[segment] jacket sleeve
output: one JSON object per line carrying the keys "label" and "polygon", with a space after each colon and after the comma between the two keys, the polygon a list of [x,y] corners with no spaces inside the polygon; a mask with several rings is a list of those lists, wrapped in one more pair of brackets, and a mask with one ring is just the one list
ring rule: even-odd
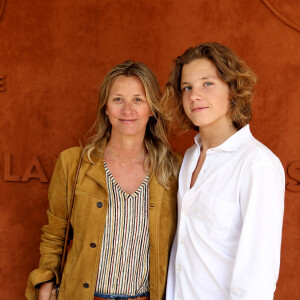
{"label": "jacket sleeve", "polygon": [[241,216],[243,224],[234,264],[230,293],[230,300],[272,300],[275,289],[279,271],[282,228],[284,203],[284,171],[280,162],[277,158],[275,161],[262,163],[254,165],[248,168],[242,180],[242,185],[240,195]]}
{"label": "jacket sleeve", "polygon": [[49,208],[47,212],[48,220],[48,224],[42,227],[42,231],[40,247],[40,255],[41,255],[38,269],[32,271],[29,277],[25,295],[27,299],[36,299],[38,294],[37,285],[55,278],[56,283],[59,283],[59,272],[62,252],[63,250],[64,241],[68,215],[68,207],[67,203],[68,197],[68,191],[66,175],[62,161],[61,154],[57,160],[53,175],[50,183],[48,195],[49,201]]}

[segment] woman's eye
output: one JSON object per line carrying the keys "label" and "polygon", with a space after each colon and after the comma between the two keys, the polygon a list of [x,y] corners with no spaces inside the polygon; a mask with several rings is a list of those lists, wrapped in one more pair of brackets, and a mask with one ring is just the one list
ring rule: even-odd
{"label": "woman's eye", "polygon": [[122,101],[122,98],[118,97],[117,97],[113,99],[114,102],[118,102]]}
{"label": "woman's eye", "polygon": [[210,86],[214,84],[211,82],[206,82],[205,81],[204,86]]}
{"label": "woman's eye", "polygon": [[141,102],[144,101],[140,98],[135,98],[134,101],[137,102]]}
{"label": "woman's eye", "polygon": [[188,91],[192,89],[191,86],[186,86],[182,88],[183,93],[184,91]]}

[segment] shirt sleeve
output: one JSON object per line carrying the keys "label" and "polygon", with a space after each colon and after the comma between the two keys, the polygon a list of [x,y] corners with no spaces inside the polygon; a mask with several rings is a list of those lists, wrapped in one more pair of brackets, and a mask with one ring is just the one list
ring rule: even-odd
{"label": "shirt sleeve", "polygon": [[230,290],[230,300],[272,300],[276,286],[279,272],[282,230],[284,203],[284,198],[285,182],[284,171],[280,162],[276,157],[272,160],[266,160],[266,162],[253,164],[246,169],[241,179],[240,202],[242,222],[243,223],[235,259]]}
{"label": "shirt sleeve", "polygon": [[177,248],[177,233],[176,233],[172,246],[170,256],[168,269],[167,282],[166,296],[166,300],[172,300],[174,299],[175,289],[176,276],[175,267],[176,256]]}
{"label": "shirt sleeve", "polygon": [[57,161],[51,181],[48,194],[49,200],[49,209],[47,212],[48,220],[48,224],[43,226],[40,247],[40,252],[41,256],[38,268],[32,271],[29,277],[25,295],[27,299],[36,299],[37,295],[37,286],[41,283],[48,281],[55,278],[56,283],[59,283],[59,271],[64,242],[68,214],[67,201],[67,189],[66,178],[60,155]]}

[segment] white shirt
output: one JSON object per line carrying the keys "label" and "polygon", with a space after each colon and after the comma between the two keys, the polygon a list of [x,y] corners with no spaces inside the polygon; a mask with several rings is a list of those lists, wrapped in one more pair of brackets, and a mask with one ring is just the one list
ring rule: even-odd
{"label": "white shirt", "polygon": [[178,205],[178,222],[177,231],[171,252],[167,285],[167,300],[179,299],[194,300],[272,300],[279,272],[281,240],[284,204],[285,177],[283,168],[278,158],[266,147],[253,137],[248,125],[241,129],[219,146],[208,150],[205,160],[194,186],[190,188],[191,177],[200,154],[201,141],[199,134],[195,138],[195,144],[186,151],[179,176]]}

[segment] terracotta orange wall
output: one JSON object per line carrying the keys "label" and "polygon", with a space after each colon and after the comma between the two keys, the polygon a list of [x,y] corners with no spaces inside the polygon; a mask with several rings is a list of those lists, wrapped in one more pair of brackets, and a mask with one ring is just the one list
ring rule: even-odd
{"label": "terracotta orange wall", "polygon": [[[170,71],[172,59],[181,53],[189,46],[208,41],[218,41],[228,46],[245,59],[258,75],[259,80],[253,105],[254,117],[251,126],[254,135],[280,157],[286,171],[290,165],[289,174],[286,178],[290,185],[286,193],[286,203],[284,223],[281,270],[276,295],[276,300],[291,300],[300,299],[299,280],[300,258],[300,138],[300,120],[299,116],[300,102],[300,16],[298,0],[257,0],[247,1],[225,0],[166,0],[162,1],[104,0],[25,1],[21,0],[8,1],[0,0],[0,161],[0,205],[1,209],[0,226],[0,280],[2,284],[0,299],[23,299],[28,273],[37,266],[39,255],[40,228],[46,222],[47,196],[48,181],[51,176],[54,158],[64,149],[78,144],[92,124],[95,117],[97,102],[97,89],[105,73],[114,65],[129,58],[145,62],[152,68],[163,87]],[[173,147],[182,153],[192,142],[192,131],[183,136],[171,138]],[[26,181],[32,174],[31,169],[33,165],[40,168],[38,173],[43,182],[33,178]]]}

